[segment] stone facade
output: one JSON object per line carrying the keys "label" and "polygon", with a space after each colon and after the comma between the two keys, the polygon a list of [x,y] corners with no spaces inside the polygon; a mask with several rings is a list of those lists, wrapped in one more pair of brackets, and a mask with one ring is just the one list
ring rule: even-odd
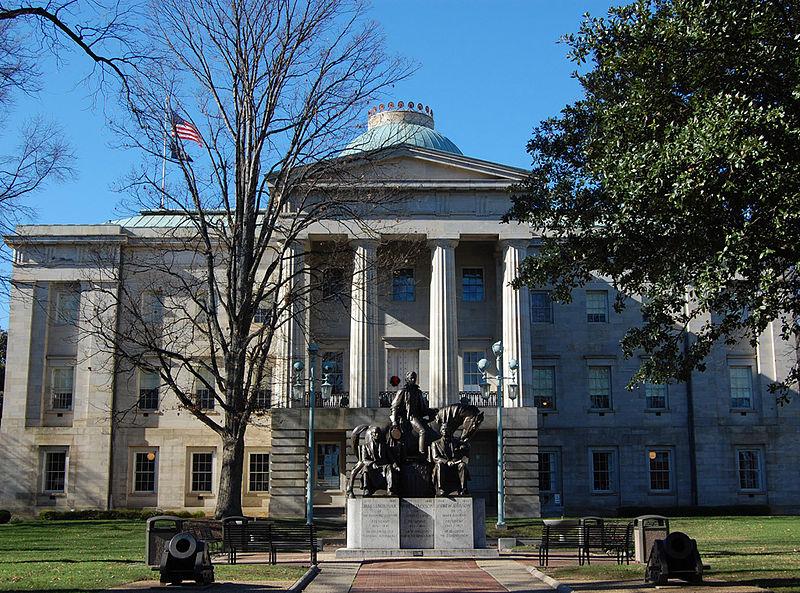
{"label": "stone facade", "polygon": [[[275,345],[271,409],[258,416],[248,431],[243,492],[245,514],[299,517],[304,513],[307,409],[290,402],[291,362],[306,357],[305,346],[313,338],[322,356],[337,362],[337,392],[330,406],[316,410],[317,474],[316,505],[343,511],[345,479],[355,460],[347,435],[356,424],[388,422],[389,378],[415,369],[433,407],[466,399],[483,407],[486,418],[475,439],[471,464],[473,495],[484,497],[490,514],[496,502],[496,407],[478,397],[476,361],[486,356],[492,362],[491,345],[500,338],[505,345],[504,374],[510,376],[510,359],[518,360],[519,398],[504,397],[506,516],[613,513],[620,507],[767,505],[778,511],[799,510],[800,454],[794,446],[800,427],[799,405],[777,406],[767,385],[785,373],[796,352],[768,331],[755,349],[746,344],[714,350],[705,373],[695,373],[690,383],[627,391],[624,387],[639,361],[622,359],[618,342],[627,328],[641,321],[635,300],[621,315],[613,312],[614,289],[600,277],[576,292],[570,305],[552,305],[545,290],[511,289],[518,263],[538,245],[535,229],[498,222],[510,205],[507,188],[524,177],[524,171],[416,144],[410,127],[410,138],[382,152],[383,177],[404,188],[407,199],[384,220],[375,220],[373,236],[346,233],[353,257],[346,270],[348,294],[340,309],[313,310],[303,325],[287,320]],[[24,226],[6,240],[15,250],[4,408],[0,429],[0,506],[32,513],[51,508],[152,508],[212,511],[215,503],[221,448],[216,435],[176,405],[119,417],[136,403],[143,378],[120,367],[77,328],[59,318],[76,293],[80,307],[103,301],[103,290],[91,295],[112,277],[126,283],[124,262],[161,236],[175,216],[164,212],[147,212],[129,219],[88,226]],[[325,262],[330,225],[310,227],[296,245],[312,260]],[[388,125],[433,126],[431,117],[393,115],[373,118]],[[393,249],[410,254],[395,268],[375,267],[374,262]],[[116,323],[116,311],[108,311],[109,323]],[[398,273],[408,281],[394,286]]]}

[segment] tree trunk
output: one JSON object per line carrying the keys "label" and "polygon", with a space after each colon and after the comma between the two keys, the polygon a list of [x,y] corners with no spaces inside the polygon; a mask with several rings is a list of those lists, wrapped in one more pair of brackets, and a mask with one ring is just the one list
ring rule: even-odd
{"label": "tree trunk", "polygon": [[231,516],[239,516],[243,515],[242,504],[242,488],[244,453],[244,434],[238,437],[229,435],[223,435],[222,463],[217,504],[214,518],[220,519]]}

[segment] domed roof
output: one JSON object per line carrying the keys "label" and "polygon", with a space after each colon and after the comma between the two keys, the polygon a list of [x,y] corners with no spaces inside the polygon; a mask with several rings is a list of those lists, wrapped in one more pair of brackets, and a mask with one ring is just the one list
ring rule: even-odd
{"label": "domed roof", "polygon": [[370,111],[367,130],[349,143],[339,156],[348,156],[393,146],[408,145],[461,155],[460,149],[449,139],[434,129],[433,112],[427,106],[423,108],[422,104],[409,103],[407,107],[401,100],[396,106],[390,102],[386,111],[383,105]]}

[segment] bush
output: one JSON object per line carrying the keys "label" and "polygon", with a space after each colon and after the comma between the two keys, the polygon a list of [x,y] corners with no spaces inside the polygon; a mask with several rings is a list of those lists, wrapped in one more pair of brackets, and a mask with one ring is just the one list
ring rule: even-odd
{"label": "bush", "polygon": [[0,509],[0,524],[4,524],[8,523],[11,519],[11,515],[10,511]]}
{"label": "bush", "polygon": [[153,509],[144,510],[142,509],[121,509],[107,510],[86,509],[82,510],[73,510],[67,511],[45,510],[40,513],[40,519],[52,521],[57,520],[139,520],[144,521],[152,517],[162,515],[171,515],[183,518],[202,518],[206,515],[202,512],[174,511],[168,511]]}
{"label": "bush", "polygon": [[651,514],[672,517],[693,517],[716,516],[761,516],[771,514],[770,507],[765,505],[731,505],[727,506],[671,507],[619,507],[618,516],[628,518]]}

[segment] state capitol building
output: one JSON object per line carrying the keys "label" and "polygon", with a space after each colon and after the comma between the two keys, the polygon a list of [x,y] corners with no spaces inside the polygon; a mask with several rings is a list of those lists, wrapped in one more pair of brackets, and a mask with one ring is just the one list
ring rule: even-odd
{"label": "state capitol building", "polygon": [[[355,460],[347,435],[357,424],[385,422],[395,389],[390,379],[414,370],[432,408],[462,401],[481,407],[486,417],[472,444],[470,492],[485,499],[491,513],[497,493],[496,398],[481,396],[478,361],[486,357],[495,376],[492,343],[503,341],[505,375],[517,377],[518,397],[503,393],[506,517],[614,514],[620,509],[756,505],[777,512],[799,511],[800,479],[800,401],[781,407],[767,387],[786,373],[797,354],[769,327],[754,349],[748,342],[713,349],[704,372],[695,372],[687,383],[624,388],[641,360],[623,358],[619,344],[626,330],[642,321],[635,299],[620,314],[613,311],[614,289],[600,277],[574,292],[571,304],[552,303],[546,287],[515,290],[510,286],[520,262],[537,251],[537,229],[499,222],[510,206],[509,187],[525,179],[526,170],[469,157],[435,127],[433,113],[422,105],[391,103],[369,113],[369,128],[341,153],[342,158],[368,151],[385,173],[371,182],[403,189],[404,206],[373,226],[392,230],[375,236],[348,236],[349,257],[372,263],[411,240],[417,248],[395,266],[379,266],[366,290],[351,290],[352,260],[326,267],[330,294],[343,293],[340,312],[324,315],[312,310],[305,325],[284,331],[272,354],[277,368],[303,356],[310,341],[319,344],[318,362],[333,361],[333,396],[316,411],[315,507],[334,514],[344,511],[346,477]],[[130,259],[182,223],[182,213],[156,210],[96,225],[23,225],[5,241],[14,251],[5,394],[0,431],[0,507],[32,513],[48,509],[149,508],[214,512],[222,447],[216,434],[171,400],[155,373],[117,368],[100,356],[90,341],[76,338],[84,305],[93,289],[90,251],[100,246],[118,253],[117,262]],[[264,410],[247,432],[242,495],[246,515],[300,516],[304,514],[307,401],[294,401],[286,372],[275,374]],[[328,252],[325,225],[314,225],[297,242],[307,257],[323,263]],[[196,385],[197,398],[213,413],[214,399]],[[111,275],[127,282],[121,262]],[[135,409],[134,415],[109,413]]]}

